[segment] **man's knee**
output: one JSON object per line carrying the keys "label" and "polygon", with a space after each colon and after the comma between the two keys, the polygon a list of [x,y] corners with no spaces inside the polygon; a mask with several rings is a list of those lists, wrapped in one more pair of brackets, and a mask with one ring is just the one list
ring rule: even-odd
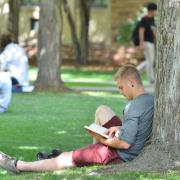
{"label": "man's knee", "polygon": [[56,164],[58,168],[58,169],[65,168],[74,167],[75,165],[72,159],[72,152],[64,152],[55,158],[54,159]]}
{"label": "man's knee", "polygon": [[115,113],[111,110],[112,109],[105,105],[101,105],[96,109],[95,116],[95,117],[99,117],[100,118],[102,116],[109,116],[107,117],[111,116],[111,117],[115,116]]}
{"label": "man's knee", "polygon": [[101,114],[103,114],[109,111],[110,108],[108,106],[104,105],[100,105],[96,110],[95,115],[97,116]]}

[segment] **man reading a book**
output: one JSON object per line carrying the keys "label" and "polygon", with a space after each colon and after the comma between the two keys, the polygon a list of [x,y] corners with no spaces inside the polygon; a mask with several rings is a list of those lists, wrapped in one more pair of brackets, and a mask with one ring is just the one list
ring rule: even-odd
{"label": "man reading a book", "polygon": [[130,161],[137,157],[145,145],[151,134],[152,128],[152,124],[154,108],[154,103],[153,96],[146,93],[139,74],[135,67],[127,65],[120,68],[117,73],[115,77],[120,91],[129,101],[125,108],[123,112],[123,123],[110,108],[104,105],[99,106],[95,113],[95,123],[104,127],[108,128],[106,133],[112,137],[110,138],[106,138],[102,136],[91,131],[88,132],[94,139],[94,143],[86,147],[81,148],[70,152],[64,152],[54,158],[41,160],[32,162],[27,162],[18,160],[5,154],[1,152],[0,155],[0,166],[12,172],[17,173],[24,171],[50,171],[59,170],[65,168],[78,167],[96,164],[103,165],[114,163],[120,163]]}

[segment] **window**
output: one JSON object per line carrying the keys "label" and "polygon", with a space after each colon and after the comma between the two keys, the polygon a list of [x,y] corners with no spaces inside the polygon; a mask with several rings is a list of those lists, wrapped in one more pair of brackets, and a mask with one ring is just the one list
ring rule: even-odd
{"label": "window", "polygon": [[97,8],[95,7],[100,8],[107,8],[108,4],[108,0],[91,0],[91,7],[94,7]]}
{"label": "window", "polygon": [[40,0],[22,0],[21,4],[27,6],[39,6],[40,4]]}
{"label": "window", "polygon": [[38,31],[39,24],[39,20],[35,18],[31,17],[33,18],[30,18],[30,29],[33,30]]}

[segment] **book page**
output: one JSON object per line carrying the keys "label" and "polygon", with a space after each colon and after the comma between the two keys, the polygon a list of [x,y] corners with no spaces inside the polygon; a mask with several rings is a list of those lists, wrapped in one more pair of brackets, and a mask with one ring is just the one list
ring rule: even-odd
{"label": "book page", "polygon": [[89,126],[84,126],[85,128],[98,134],[106,138],[108,138],[110,137],[106,134],[105,134],[107,130],[107,128],[101,126],[94,123]]}

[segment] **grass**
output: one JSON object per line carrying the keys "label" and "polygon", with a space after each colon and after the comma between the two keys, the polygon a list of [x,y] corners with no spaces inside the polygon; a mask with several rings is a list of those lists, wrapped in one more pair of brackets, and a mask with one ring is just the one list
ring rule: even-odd
{"label": "grass", "polygon": [[77,87],[116,87],[116,85],[115,84],[101,83],[103,84],[99,83],[95,83],[87,82],[89,83],[83,82],[65,82],[65,86],[68,87],[72,87],[70,88]]}
{"label": "grass", "polygon": [[[92,142],[91,138],[87,134],[84,129],[84,125],[89,124],[94,120],[94,113],[97,107],[101,104],[105,104],[109,106],[122,118],[122,111],[126,103],[126,101],[121,95],[113,93],[93,92],[85,92],[81,94],[70,94],[39,92],[32,92],[34,93],[18,94],[13,94],[12,101],[7,112],[1,115],[0,116],[1,125],[0,136],[0,150],[17,157],[18,159],[31,161],[36,159],[35,154],[39,151],[49,152],[54,148],[60,148],[64,151],[69,151],[86,145]],[[140,180],[163,179],[176,180],[180,179],[180,174],[175,171],[170,171],[162,173],[138,172],[128,172],[104,175],[89,176],[86,174],[94,169],[99,169],[99,166],[90,166],[92,167],[75,168],[56,172],[42,173],[22,173],[17,176],[8,174],[5,170],[0,170],[0,180],[28,180],[36,179],[51,180],[62,179],[66,180],[77,179],[77,180],[84,179],[104,179],[111,180],[109,179]],[[91,69],[84,69],[62,68],[62,78],[66,81],[75,81],[73,82],[67,82],[67,86],[71,87],[74,86],[105,86],[95,82],[104,82],[111,81],[115,71],[102,71]],[[37,69],[33,68],[30,70],[31,80],[34,81],[37,74]],[[146,76],[143,75],[143,78],[146,82]],[[86,84],[78,81],[88,82]],[[106,84],[108,86],[112,85]]]}
{"label": "grass", "polygon": [[[35,154],[39,151],[44,151],[49,152],[54,148],[60,148],[64,151],[69,151],[87,145],[92,141],[85,131],[83,127],[85,124],[89,124],[93,121],[95,109],[101,104],[105,104],[109,106],[122,118],[122,111],[126,102],[124,98],[117,94],[88,92],[82,94],[78,94],[42,93],[35,92],[28,94],[13,94],[12,102],[8,111],[0,116],[1,125],[0,138],[0,150],[17,157],[22,160],[35,160]],[[88,176],[87,174],[90,170],[101,168],[98,166],[93,166],[89,167],[77,168],[56,172],[42,173],[23,173],[17,176],[13,175],[9,175],[6,171],[0,169],[0,179],[11,180],[44,179],[42,180],[71,179],[139,179],[144,179],[148,180],[153,179],[169,179],[174,180],[180,178],[180,174],[177,172],[171,171],[164,173],[133,172],[128,172],[97,176]]]}
{"label": "grass", "polygon": [[[114,76],[116,71],[115,69],[109,70],[102,70],[90,68],[82,68],[66,67],[62,67],[61,72],[62,72],[61,75],[62,80],[65,82],[65,86],[72,88],[75,87],[117,87],[116,84],[113,79]],[[37,76],[37,68],[31,68],[30,73],[30,79],[32,82],[35,81],[35,80]],[[143,72],[142,77],[144,84],[148,84],[147,77],[145,73],[144,74]]]}
{"label": "grass", "polygon": [[65,80],[76,80],[80,81],[95,82],[99,82],[113,81],[114,73],[115,75],[115,70],[101,70],[86,68],[76,68],[62,67],[62,79]]}
{"label": "grass", "polygon": [[[0,138],[0,150],[24,160],[35,160],[35,154],[39,151],[51,151],[51,149],[60,147],[63,151],[70,151],[74,149],[91,143],[91,140],[84,130],[83,126],[92,122],[94,118],[94,112],[99,104],[106,104],[113,107],[117,113],[121,112],[124,105],[124,100],[117,98],[117,95],[112,95],[104,93],[100,93],[98,96],[94,93],[81,94],[37,93],[36,92],[29,94],[13,94],[12,102],[8,111],[0,116],[1,125]],[[0,175],[0,179],[4,178],[8,178],[8,175],[1,171]],[[25,180],[28,174],[24,174],[16,178],[23,177]],[[32,174],[31,178],[37,177],[37,174]]]}

